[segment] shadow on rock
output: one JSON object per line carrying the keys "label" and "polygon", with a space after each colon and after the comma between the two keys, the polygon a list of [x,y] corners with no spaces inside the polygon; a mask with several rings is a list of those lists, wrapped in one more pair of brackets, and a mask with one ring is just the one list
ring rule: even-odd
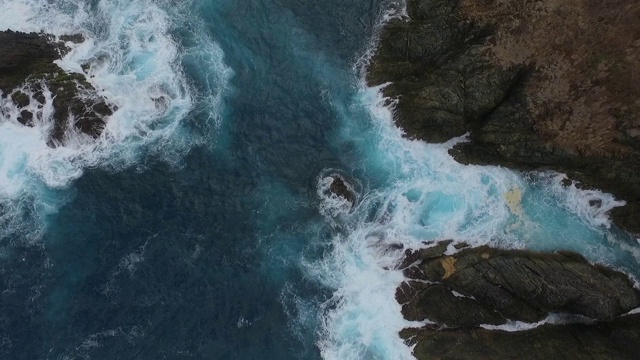
{"label": "shadow on rock", "polygon": [[[428,320],[434,325],[421,329],[404,329],[401,336],[416,345],[414,352],[419,359],[480,357],[493,359],[512,358],[592,358],[593,354],[600,354],[604,359],[630,358],[624,349],[616,349],[618,343],[637,343],[640,338],[640,323],[628,320],[637,316],[619,317],[640,306],[640,294],[626,275],[602,266],[590,264],[584,257],[572,252],[545,253],[520,250],[502,250],[485,246],[463,249],[453,255],[444,255],[452,241],[445,241],[423,249],[406,251],[404,260],[400,267],[408,279],[397,289],[396,299],[402,306],[402,313],[407,320],[418,321]],[[562,314],[595,324],[546,325],[518,332],[510,332],[480,328],[481,325],[509,325],[516,321],[532,324],[543,321],[553,314]],[[593,353],[579,353],[581,342],[590,343]],[[523,347],[516,344],[526,339],[532,340]],[[619,335],[611,335],[617,328]]]}

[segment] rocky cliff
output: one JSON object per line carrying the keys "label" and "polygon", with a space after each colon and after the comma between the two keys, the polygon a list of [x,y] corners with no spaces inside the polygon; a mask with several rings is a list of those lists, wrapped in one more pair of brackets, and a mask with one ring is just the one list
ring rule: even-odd
{"label": "rocky cliff", "polygon": [[628,0],[610,0],[599,2],[580,0],[501,1],[491,0],[409,0],[407,6],[409,19],[394,19],[382,31],[379,47],[369,69],[368,81],[371,86],[392,82],[383,90],[386,96],[397,99],[396,120],[408,137],[439,143],[469,133],[470,141],[456,146],[450,153],[461,163],[502,165],[520,170],[552,169],[564,173],[584,186],[598,188],[626,201],[628,205],[612,210],[613,223],[635,234],[640,234],[640,108],[638,80],[640,76],[640,3]]}
{"label": "rocky cliff", "polygon": [[[523,171],[550,169],[565,173],[580,186],[601,189],[628,203],[611,211],[613,223],[634,234],[640,234],[640,89],[637,85],[640,74],[640,3],[628,0],[585,1],[525,0],[407,0],[407,18],[391,20],[381,32],[379,46],[370,64],[367,80],[370,86],[385,84],[384,95],[395,100],[395,122],[411,138],[440,143],[469,133],[469,141],[457,144],[449,153],[463,164],[500,165]],[[406,320],[427,321],[425,327],[403,330],[400,335],[412,346],[417,359],[636,359],[640,350],[640,315],[626,315],[640,305],[640,294],[626,275],[588,262],[578,254],[499,250],[487,247],[463,249],[452,255],[444,255],[451,242],[442,242],[420,250],[406,252],[404,263],[399,265],[406,278],[395,294]],[[559,316],[573,324],[545,324],[528,330],[513,332],[505,331],[517,323],[527,326]]]}

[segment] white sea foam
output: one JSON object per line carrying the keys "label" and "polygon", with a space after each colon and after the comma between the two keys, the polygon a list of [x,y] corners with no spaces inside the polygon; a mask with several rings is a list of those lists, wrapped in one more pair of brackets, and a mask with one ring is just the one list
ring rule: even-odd
{"label": "white sea foam", "polygon": [[625,205],[625,201],[618,200],[611,194],[593,189],[579,189],[574,182],[567,186],[563,185],[563,180],[567,179],[566,175],[550,171],[549,172],[537,173],[533,174],[533,180],[541,183],[550,193],[554,195],[560,205],[569,211],[579,216],[582,221],[594,229],[609,228],[611,224],[608,212],[614,208]]}
{"label": "white sea foam", "polygon": [[[464,166],[453,161],[448,154],[448,149],[461,139],[455,139],[446,144],[436,145],[405,139],[391,121],[391,110],[383,105],[384,101],[378,88],[364,90],[359,100],[363,106],[371,104],[370,113],[375,125],[367,135],[373,138],[366,166],[370,169],[390,172],[388,184],[379,189],[369,189],[352,213],[342,215],[349,230],[336,235],[332,243],[333,249],[325,261],[308,265],[312,277],[322,279],[324,284],[336,290],[333,297],[324,307],[324,333],[319,344],[326,359],[412,359],[411,351],[398,336],[399,331],[405,327],[422,325],[404,320],[394,294],[404,277],[399,270],[394,270],[404,252],[398,248],[420,248],[426,242],[452,238],[479,245],[504,236],[504,229],[516,219],[509,209],[503,195],[515,187],[523,188],[522,180],[510,171],[495,167]],[[323,184],[320,177],[319,188]]]}
{"label": "white sea foam", "polygon": [[489,330],[498,330],[510,332],[524,331],[533,329],[546,324],[554,325],[569,324],[592,324],[596,322],[594,320],[581,315],[557,313],[549,313],[545,318],[537,322],[531,323],[520,321],[508,321],[504,324],[500,325],[495,325],[481,324],[480,327]]}
{"label": "white sea foam", "polygon": [[[38,238],[41,227],[33,224],[42,222],[42,218],[57,208],[59,201],[42,195],[52,189],[61,189],[80,176],[87,167],[104,166],[117,169],[138,161],[146,153],[156,153],[169,161],[176,161],[184,151],[192,145],[193,139],[188,136],[183,120],[198,107],[206,107],[215,119],[210,126],[218,122],[222,96],[231,72],[223,63],[221,49],[198,27],[197,20],[192,18],[188,31],[200,36],[188,47],[182,47],[172,39],[171,33],[185,24],[184,19],[187,15],[180,13],[180,7],[187,5],[171,6],[171,13],[164,10],[170,3],[147,0],[128,1],[122,0],[101,0],[97,2],[29,0],[0,0],[0,30],[10,29],[18,31],[42,31],[58,36],[68,34],[82,34],[86,40],[79,44],[66,43],[73,49],[57,64],[66,71],[85,73],[90,83],[118,109],[110,118],[102,135],[96,140],[78,132],[71,131],[66,134],[63,147],[49,148],[46,143],[51,127],[52,108],[48,105],[43,108],[36,108],[35,127],[29,128],[17,124],[18,111],[13,105],[2,99],[0,124],[0,216],[7,221],[0,231],[0,239],[22,227],[31,227],[31,238]],[[190,62],[195,57],[206,63],[210,71],[206,85],[196,89],[191,85],[183,69],[183,62]],[[26,213],[34,221],[24,222]],[[81,64],[91,65],[85,72]]]}
{"label": "white sea foam", "polygon": [[[369,89],[361,75],[360,90],[354,104],[367,109],[369,116],[359,116],[337,108],[344,118],[338,141],[354,144],[361,153],[362,163],[356,165],[358,172],[383,184],[374,188],[364,188],[356,207],[349,212],[340,211],[342,204],[329,197],[322,200],[320,212],[331,225],[338,212],[342,226],[331,241],[331,248],[322,261],[305,264],[309,275],[334,291],[331,299],[322,305],[322,330],[318,344],[325,359],[412,359],[411,349],[400,338],[398,332],[403,328],[425,326],[404,320],[394,294],[404,277],[396,267],[403,255],[403,249],[424,247],[426,243],[447,239],[467,242],[471,247],[486,244],[515,248],[527,247],[542,250],[570,249],[579,251],[593,261],[599,261],[629,269],[638,267],[638,259],[629,256],[637,255],[637,247],[618,240],[608,229],[607,211],[622,204],[605,193],[561,187],[557,174],[540,174],[532,180],[502,167],[463,165],[453,160],[448,152],[457,142],[467,141],[464,136],[442,144],[429,144],[404,138],[401,130],[393,123],[394,99],[384,99],[380,92],[385,85]],[[515,322],[502,326],[501,330],[516,331],[559,321],[557,316],[551,315],[540,323],[528,324]],[[356,64],[355,71],[362,75],[374,50],[373,45]],[[327,180],[320,175],[318,182],[318,194],[323,195]],[[589,200],[601,201],[600,209],[589,206]]]}
{"label": "white sea foam", "polygon": [[399,255],[386,252],[385,249],[370,245],[380,239],[373,239],[371,235],[355,231],[347,238],[336,237],[331,257],[320,263],[310,265],[312,275],[322,279],[325,285],[337,289],[332,298],[322,306],[323,331],[319,345],[324,359],[402,359],[411,358],[410,350],[397,335],[400,330],[412,324],[403,319],[400,310],[400,306],[395,300],[394,295],[396,286],[402,279],[402,274],[398,271],[383,270],[385,266],[393,266]]}
{"label": "white sea foam", "polygon": [[358,74],[360,79],[363,80],[366,78],[366,72],[371,60],[375,54],[379,41],[379,35],[386,24],[393,20],[401,19],[408,20],[409,18],[407,13],[406,0],[388,0],[383,3],[381,7],[382,11],[375,26],[373,35],[366,46],[362,55],[354,62],[354,72]]}
{"label": "white sea foam", "polygon": [[334,177],[338,176],[342,177],[344,184],[350,192],[357,196],[357,191],[351,183],[342,176],[338,170],[334,169],[326,169],[317,177],[317,194],[320,200],[320,213],[327,219],[336,225],[341,219],[351,211],[353,204],[347,199],[331,192],[330,187],[334,181]]}

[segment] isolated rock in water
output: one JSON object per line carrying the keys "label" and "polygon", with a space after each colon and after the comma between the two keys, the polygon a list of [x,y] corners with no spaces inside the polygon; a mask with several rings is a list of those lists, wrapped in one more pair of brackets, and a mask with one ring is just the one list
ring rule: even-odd
{"label": "isolated rock in water", "polygon": [[[417,261],[411,261],[413,265],[404,269],[404,275],[411,279],[439,283],[439,286],[421,284],[414,282],[403,284],[398,290],[398,299],[403,305],[403,312],[413,320],[429,319],[448,326],[464,326],[487,323],[504,323],[505,319],[535,322],[542,320],[550,313],[566,313],[583,315],[596,320],[610,320],[640,306],[640,297],[628,277],[621,273],[596,265],[591,265],[580,255],[568,252],[548,253],[514,250],[500,250],[484,246],[463,250],[451,256],[430,252],[427,257]],[[407,258],[415,259],[417,252],[408,251]],[[454,299],[446,293],[445,289],[460,295]],[[442,306],[423,306],[422,304],[437,304],[441,300]]]}
{"label": "isolated rock in water", "polygon": [[640,352],[640,315],[631,315],[595,325],[574,324],[570,325],[545,325],[529,330],[512,332],[474,328],[440,330],[430,329],[404,329],[400,335],[411,345],[415,345],[413,351],[416,359],[493,359],[497,360],[510,359],[548,360],[561,359],[581,360],[592,359],[610,360],[637,359]]}
{"label": "isolated rock in water", "polygon": [[346,200],[350,203],[352,208],[355,205],[357,197],[352,185],[345,180],[341,175],[337,174],[331,174],[332,182],[328,190],[333,194]]}
{"label": "isolated rock in water", "polygon": [[[83,74],[65,72],[53,62],[60,59],[63,54],[69,50],[63,43],[53,41],[51,37],[44,34],[13,32],[15,31],[0,31],[0,90],[6,99],[8,95],[21,114],[17,120],[24,125],[33,127],[34,117],[42,117],[41,110],[47,101],[44,95],[45,88],[50,91],[54,110],[54,120],[53,129],[48,142],[50,146],[56,146],[63,143],[67,132],[72,127],[95,138],[100,135],[108,118],[113,112],[112,106],[87,81]],[[82,41],[82,36],[71,36],[62,39],[66,41]],[[27,92],[32,94],[37,104],[32,104]],[[76,121],[70,123],[71,116]],[[24,85],[25,91],[20,90]],[[35,105],[36,112],[31,105]],[[32,109],[25,109],[28,105]]]}

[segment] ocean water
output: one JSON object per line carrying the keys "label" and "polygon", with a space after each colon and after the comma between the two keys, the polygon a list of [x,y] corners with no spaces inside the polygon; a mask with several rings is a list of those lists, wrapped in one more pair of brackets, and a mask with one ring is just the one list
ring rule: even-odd
{"label": "ocean water", "polygon": [[[0,0],[0,29],[83,35],[86,40],[58,63],[64,70],[80,72],[86,62],[89,81],[118,107],[101,138],[94,140],[70,133],[62,147],[46,147],[52,108],[39,109],[37,126],[28,129],[16,124],[17,110],[0,99],[0,359],[411,359],[411,351],[398,336],[399,330],[412,324],[403,319],[393,295],[403,276],[394,268],[402,254],[397,245],[411,249],[442,239],[542,250],[569,249],[635,276],[640,275],[638,242],[611,226],[605,211],[624,204],[607,194],[561,186],[562,173],[519,174],[499,167],[464,166],[453,162],[446,151],[463,137],[442,145],[408,141],[393,124],[393,106],[384,107],[379,88],[368,88],[362,80],[380,28],[387,19],[404,14],[400,1],[374,0],[335,1],[201,0],[180,1],[160,0]],[[326,193],[329,174],[336,172],[348,178],[359,196],[355,208]],[[602,207],[592,207],[589,200],[600,200]]]}

